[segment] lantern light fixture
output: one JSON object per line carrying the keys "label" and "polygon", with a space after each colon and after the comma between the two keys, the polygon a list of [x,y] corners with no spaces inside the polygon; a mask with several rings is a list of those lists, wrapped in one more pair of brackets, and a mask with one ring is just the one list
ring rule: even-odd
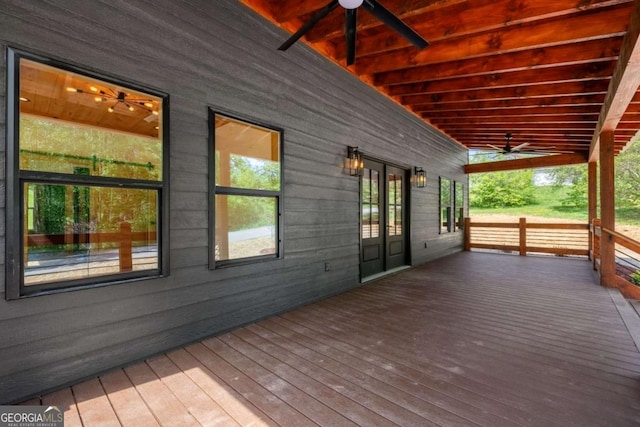
{"label": "lantern light fixture", "polygon": [[426,173],[423,168],[424,167],[417,167],[417,165],[414,169],[415,181],[417,189],[418,188],[425,188],[426,186]]}
{"label": "lantern light fixture", "polygon": [[352,176],[362,176],[364,169],[364,165],[361,153],[359,151],[358,147],[348,146],[347,149],[347,156],[345,164],[345,168],[349,168],[349,174]]}

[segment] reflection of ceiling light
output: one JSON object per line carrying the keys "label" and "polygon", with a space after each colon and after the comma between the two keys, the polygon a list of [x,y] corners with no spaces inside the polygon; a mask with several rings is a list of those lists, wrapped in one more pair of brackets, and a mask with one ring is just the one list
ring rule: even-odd
{"label": "reflection of ceiling light", "polygon": [[67,87],[66,90],[72,93],[79,93],[92,95],[96,94],[99,96],[94,96],[94,100],[97,102],[110,102],[111,104],[106,110],[111,113],[114,112],[116,107],[121,104],[130,111],[133,112],[137,109],[141,109],[155,115],[159,115],[158,111],[152,109],[154,105],[152,100],[140,98],[132,98],[126,93],[122,91],[114,91],[110,89],[105,90],[101,90],[94,86],[91,86],[89,91],[72,87]]}
{"label": "reflection of ceiling light", "polygon": [[21,102],[30,102],[31,100],[29,98],[21,96],[20,98],[19,98]]}

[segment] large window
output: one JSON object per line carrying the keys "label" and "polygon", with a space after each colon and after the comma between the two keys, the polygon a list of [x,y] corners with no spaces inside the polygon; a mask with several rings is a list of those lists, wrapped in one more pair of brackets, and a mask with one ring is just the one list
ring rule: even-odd
{"label": "large window", "polygon": [[211,166],[215,172],[211,176],[211,208],[210,264],[212,268],[281,257],[282,252],[282,222],[281,218],[282,198],[281,186],[282,180],[282,131],[237,119],[211,111],[210,116],[212,135]]}
{"label": "large window", "polygon": [[8,54],[8,108],[7,193],[8,207],[7,258],[7,298],[15,298],[69,288],[110,283],[161,275],[166,264],[164,212],[167,206],[164,193],[167,152],[166,133],[167,96],[96,76],[54,61],[9,49]]}

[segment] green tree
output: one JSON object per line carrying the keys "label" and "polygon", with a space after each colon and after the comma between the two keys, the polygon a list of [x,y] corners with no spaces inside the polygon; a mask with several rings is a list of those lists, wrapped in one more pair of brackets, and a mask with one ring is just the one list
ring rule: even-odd
{"label": "green tree", "polygon": [[618,207],[631,208],[640,208],[640,143],[635,141],[622,153],[618,155],[615,162],[616,174],[616,204]]}
{"label": "green tree", "polygon": [[534,174],[534,170],[521,170],[517,171],[494,172],[478,174],[472,174],[470,180],[470,205],[473,207],[486,208],[523,206],[534,204],[535,202],[533,178]]}
{"label": "green tree", "polygon": [[559,189],[566,188],[567,190],[564,196],[560,201],[563,206],[580,207],[586,207],[588,203],[588,188],[587,165],[578,165],[576,166],[569,166],[555,167],[548,170],[547,174],[552,180],[554,188]]}

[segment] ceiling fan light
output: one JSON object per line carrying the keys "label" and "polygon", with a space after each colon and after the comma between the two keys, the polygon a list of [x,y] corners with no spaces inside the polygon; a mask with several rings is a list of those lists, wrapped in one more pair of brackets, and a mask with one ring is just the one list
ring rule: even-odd
{"label": "ceiling fan light", "polygon": [[361,6],[363,2],[363,0],[339,0],[339,3],[343,8],[348,9],[355,9]]}
{"label": "ceiling fan light", "polygon": [[114,112],[114,108],[113,107],[110,107],[106,110],[110,113],[113,113]]}

